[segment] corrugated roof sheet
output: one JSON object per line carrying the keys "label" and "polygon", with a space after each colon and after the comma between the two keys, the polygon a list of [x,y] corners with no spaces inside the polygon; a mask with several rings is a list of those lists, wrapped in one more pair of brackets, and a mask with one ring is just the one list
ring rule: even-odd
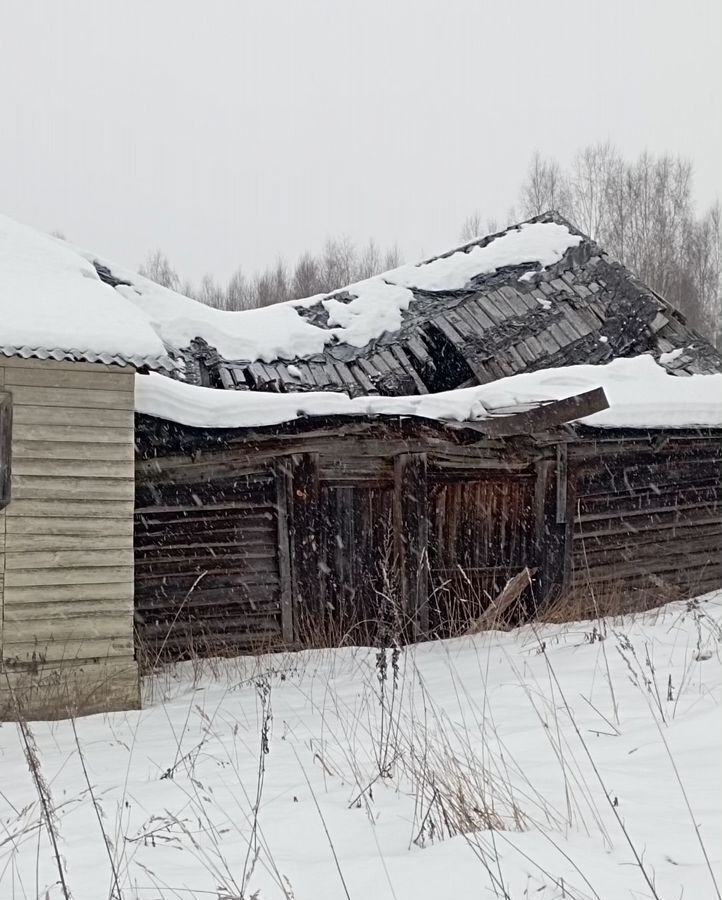
{"label": "corrugated roof sheet", "polygon": [[161,369],[171,372],[183,367],[182,363],[174,360],[169,356],[158,356],[146,357],[134,355],[114,355],[106,353],[97,353],[75,349],[68,350],[25,347],[0,346],[0,354],[9,357],[63,360],[80,362],[101,363],[107,365],[131,366],[137,369],[146,368],[157,370]]}

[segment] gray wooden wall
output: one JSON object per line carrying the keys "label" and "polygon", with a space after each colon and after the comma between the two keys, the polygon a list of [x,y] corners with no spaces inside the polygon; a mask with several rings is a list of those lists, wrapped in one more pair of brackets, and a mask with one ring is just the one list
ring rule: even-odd
{"label": "gray wooden wall", "polygon": [[133,501],[134,491],[133,370],[96,364],[0,357],[0,390],[13,396],[11,503],[0,513],[0,643],[2,650],[0,685],[0,718],[13,718],[17,712],[9,684],[29,717],[64,715],[67,705],[79,712],[136,707],[139,702],[137,669],[133,655]]}

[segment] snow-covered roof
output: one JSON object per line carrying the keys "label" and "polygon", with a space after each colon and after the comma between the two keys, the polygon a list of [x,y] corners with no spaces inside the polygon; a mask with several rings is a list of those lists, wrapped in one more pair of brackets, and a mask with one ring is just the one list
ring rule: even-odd
{"label": "snow-covered roof", "polygon": [[260,390],[268,392],[339,391],[355,396],[377,394],[396,396],[439,392],[474,383],[483,384],[525,371],[607,361],[651,352],[668,370],[684,374],[709,374],[722,371],[722,358],[708,342],[687,325],[682,315],[558,214],[548,213],[499,233],[479,238],[458,249],[415,266],[403,266],[333,293],[243,314],[249,327],[239,342],[218,341],[206,330],[185,354],[186,380],[237,390]]}
{"label": "snow-covered roof", "polygon": [[515,375],[490,384],[419,396],[390,397],[372,396],[351,398],[345,394],[330,392],[314,392],[295,394],[225,391],[191,385],[154,374],[136,376],[136,412],[198,428],[246,428],[276,425],[303,417],[324,416],[407,416],[448,422],[476,422],[580,394],[602,386],[609,402],[609,409],[580,420],[583,424],[603,428],[663,428],[722,427],[722,374],[679,377],[670,374],[648,354],[634,358],[615,360],[606,365],[578,365]]}
{"label": "snow-covered roof", "polygon": [[402,315],[414,298],[413,290],[451,290],[464,287],[473,278],[494,272],[503,267],[525,264],[540,269],[559,261],[568,249],[579,244],[581,237],[557,222],[524,223],[483,246],[468,246],[449,255],[415,265],[405,265],[330,293],[276,304],[265,308],[238,312],[215,309],[156,284],[96,256],[86,255],[87,259],[102,263],[120,283],[115,289],[140,309],[165,343],[181,350],[199,338],[215,349],[226,360],[267,361],[303,358],[320,353],[329,345],[344,345],[360,348],[388,333],[394,333],[401,327]]}
{"label": "snow-covered roof", "polygon": [[236,389],[290,392],[340,391],[353,396],[375,394],[398,396],[435,393],[475,382],[482,384],[525,371],[588,363],[651,352],[666,368],[688,374],[722,371],[722,359],[710,345],[686,326],[682,317],[558,214],[549,213],[415,265],[405,265],[331,293],[242,312],[214,309],[153,282],[100,256],[0,216],[0,353],[133,364],[153,368],[184,368],[184,380]]}
{"label": "snow-covered roof", "polygon": [[76,360],[159,367],[170,364],[166,347],[144,312],[135,305],[122,299],[113,288],[101,281],[93,264],[71,245],[0,215],[0,354]]}
{"label": "snow-covered roof", "polygon": [[4,354],[156,364],[167,359],[168,350],[181,351],[200,338],[226,359],[263,360],[304,358],[322,352],[328,344],[362,347],[388,333],[400,330],[402,315],[414,298],[414,290],[452,290],[464,287],[473,278],[523,263],[540,270],[560,260],[568,249],[579,244],[581,237],[557,222],[526,223],[493,239],[417,265],[406,265],[326,295],[282,303],[264,309],[237,312],[214,309],[153,282],[97,255],[0,215],[0,346]]}

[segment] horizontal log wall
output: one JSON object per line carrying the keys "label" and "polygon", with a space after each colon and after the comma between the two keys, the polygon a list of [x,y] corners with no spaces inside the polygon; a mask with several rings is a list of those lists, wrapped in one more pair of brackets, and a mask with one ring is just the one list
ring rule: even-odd
{"label": "horizontal log wall", "polygon": [[[134,370],[95,364],[0,357],[0,389],[11,395],[13,411],[11,501],[0,515],[0,600],[2,611],[2,665],[28,715],[63,715],[66,703],[81,712],[138,706],[139,696],[133,641],[133,565],[132,520],[134,482],[133,398]],[[4,674],[0,686],[0,715],[15,715]]]}
{"label": "horizontal log wall", "polygon": [[218,655],[278,645],[282,638],[282,589],[279,564],[278,503],[278,474],[271,466],[255,466],[255,471],[232,474],[228,467],[217,468],[189,456],[184,467],[180,459],[168,470],[162,468],[152,481],[140,477],[136,488],[135,533],[135,584],[137,629],[140,653],[150,666],[158,658]]}
{"label": "horizontal log wall", "polygon": [[[146,444],[141,427],[136,500],[136,603],[140,641],[151,653],[177,656],[233,652],[297,640],[311,644],[374,641],[380,628],[407,635],[448,632],[450,615],[448,600],[438,598],[462,577],[473,580],[475,600],[452,614],[470,620],[536,552],[534,500],[536,488],[535,452],[527,442],[480,439],[466,446],[435,434],[425,440],[377,423],[360,432],[354,425],[320,433],[252,437],[184,434],[185,452],[163,453],[164,446]],[[433,522],[435,556],[430,566],[429,541]],[[444,585],[434,591],[429,575]],[[429,595],[436,597],[433,615]]]}
{"label": "horizontal log wall", "polygon": [[634,606],[637,589],[658,586],[690,592],[720,585],[720,445],[717,436],[674,433],[602,432],[493,439],[380,421],[365,424],[345,423],[309,432],[206,433],[174,427],[162,442],[140,422],[136,537],[138,609],[146,641],[175,654],[224,652],[301,639],[305,643],[367,642],[377,639],[378,628],[402,628],[404,636],[451,633],[478,616],[521,568],[533,569],[533,584],[518,600],[530,609],[568,589],[618,590],[620,579]]}
{"label": "horizontal log wall", "polygon": [[573,566],[572,589],[602,594],[624,591],[632,607],[639,592],[664,600],[678,596],[689,596],[722,586],[722,444],[719,434],[662,432],[644,437],[623,436],[600,431],[569,449],[569,470],[574,492]]}

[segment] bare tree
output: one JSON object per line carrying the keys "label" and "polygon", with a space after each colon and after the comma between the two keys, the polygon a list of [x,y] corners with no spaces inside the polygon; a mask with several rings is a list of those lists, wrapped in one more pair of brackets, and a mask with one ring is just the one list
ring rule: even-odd
{"label": "bare tree", "polygon": [[321,292],[321,275],[318,261],[311,253],[306,252],[299,258],[294,269],[291,286],[291,291],[294,298],[303,298],[311,296]]}
{"label": "bare tree", "polygon": [[463,222],[459,237],[461,241],[465,243],[470,242],[481,235],[483,230],[482,221],[482,216],[479,210],[475,210]]}
{"label": "bare tree", "polygon": [[380,268],[382,272],[388,271],[398,267],[401,263],[401,255],[398,246],[394,244],[385,251]]}
{"label": "bare tree", "polygon": [[174,290],[178,290],[180,286],[180,280],[176,272],[172,267],[166,255],[160,249],[150,253],[139,269],[139,273],[145,277],[163,286]]}
{"label": "bare tree", "polygon": [[354,268],[353,280],[357,281],[365,279],[377,274],[382,270],[382,262],[380,252],[374,240],[370,239],[368,243],[359,255]]}
{"label": "bare tree", "polygon": [[226,299],[225,308],[231,310],[241,310],[253,308],[254,304],[254,299],[251,287],[240,267],[233,274],[229,280],[226,290]]}
{"label": "bare tree", "polygon": [[553,159],[542,159],[540,152],[536,151],[529,168],[526,179],[521,190],[520,202],[523,216],[527,218],[536,216],[551,210],[560,210],[569,208],[569,187],[558,162]]}
{"label": "bare tree", "polygon": [[595,239],[600,237],[607,223],[608,206],[607,197],[610,178],[620,162],[617,150],[608,142],[586,146],[575,155],[570,172],[566,179],[568,194],[568,198],[564,206],[568,209],[572,219],[581,230]]}
{"label": "bare tree", "polygon": [[197,299],[209,306],[221,309],[225,308],[225,293],[221,285],[216,282],[212,275],[206,274],[202,279],[197,295]]}

